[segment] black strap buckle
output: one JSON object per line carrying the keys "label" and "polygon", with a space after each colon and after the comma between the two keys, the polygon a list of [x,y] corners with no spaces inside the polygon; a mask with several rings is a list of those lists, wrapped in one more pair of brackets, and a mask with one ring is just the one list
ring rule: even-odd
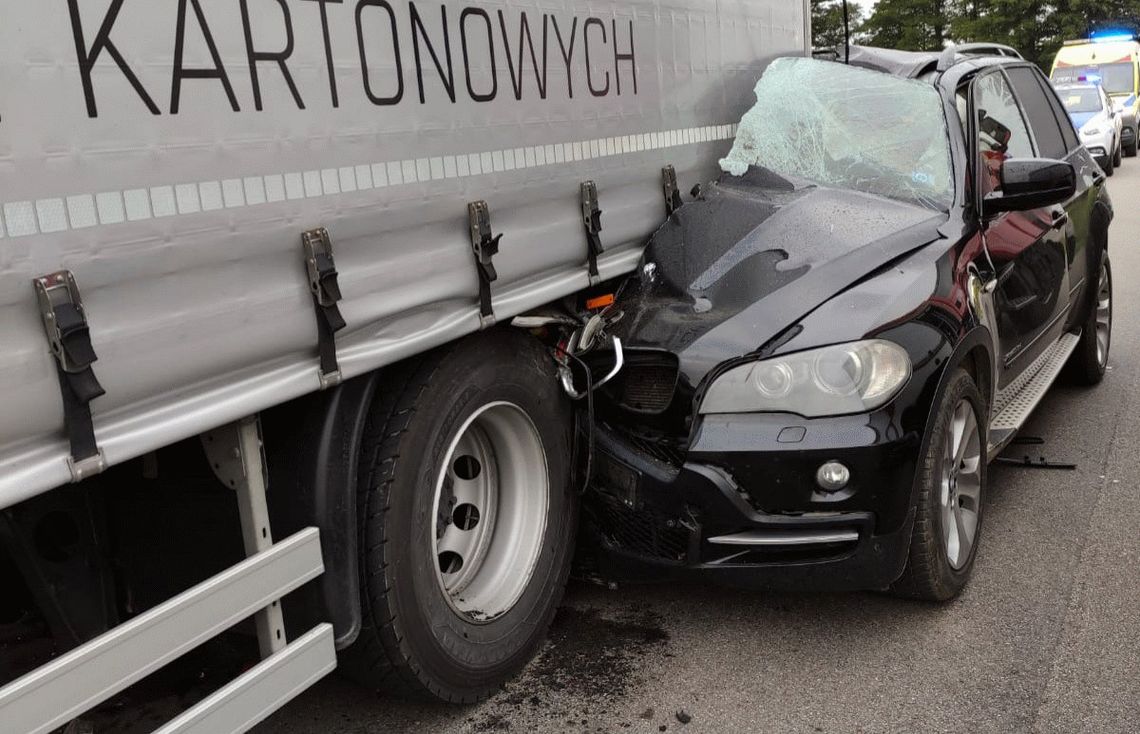
{"label": "black strap buckle", "polygon": [[91,366],[97,359],[91,340],[86,314],[75,278],[70,271],[63,270],[34,279],[33,283],[45,332],[56,363],[71,454],[69,462],[73,481],[79,481],[106,468],[104,456],[95,439],[89,402],[106,393],[97,379]]}
{"label": "black strap buckle", "polygon": [[597,258],[605,251],[600,239],[602,227],[600,219],[602,212],[599,207],[597,187],[595,181],[589,180],[581,183],[580,188],[581,208],[588,246],[588,264],[590,285],[596,285],[600,280]]}
{"label": "black strap buckle", "polygon": [[683,206],[683,201],[678,186],[675,168],[671,165],[667,165],[662,169],[663,181],[663,190],[666,206],[667,215],[671,216],[675,211]]}
{"label": "black strap buckle", "polygon": [[495,324],[490,284],[498,278],[493,261],[494,256],[498,254],[502,234],[492,235],[488,204],[482,200],[468,203],[469,222],[472,248],[476,261],[479,280],[480,317],[482,328],[487,328]]}
{"label": "black strap buckle", "polygon": [[302,233],[302,241],[310,289],[313,298],[318,330],[318,348],[320,359],[320,370],[319,375],[322,389],[339,384],[342,379],[336,355],[335,333],[345,328],[346,323],[337,305],[342,299],[330,236],[326,228],[319,228]]}

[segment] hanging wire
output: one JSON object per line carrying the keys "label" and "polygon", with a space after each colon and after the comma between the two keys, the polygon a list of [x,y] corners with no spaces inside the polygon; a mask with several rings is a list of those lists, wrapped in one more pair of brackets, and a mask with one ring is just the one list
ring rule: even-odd
{"label": "hanging wire", "polygon": [[594,424],[595,420],[594,411],[594,386],[590,367],[582,359],[566,350],[561,344],[555,347],[556,352],[575,362],[584,371],[586,380],[587,424],[586,430],[587,446],[586,465],[580,495],[586,493],[592,481],[595,446]]}

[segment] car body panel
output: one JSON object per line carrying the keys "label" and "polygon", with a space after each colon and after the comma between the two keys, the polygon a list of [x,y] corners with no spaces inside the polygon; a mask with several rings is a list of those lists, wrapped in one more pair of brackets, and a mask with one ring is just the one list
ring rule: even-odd
{"label": "car body panel", "polygon": [[623,294],[624,317],[617,332],[630,347],[660,347],[679,354],[683,377],[695,386],[731,352],[741,356],[755,352],[779,332],[846,287],[908,251],[939,238],[945,215],[916,206],[860,193],[799,185],[771,175],[753,189],[746,178],[724,177],[719,185],[711,186],[704,199],[683,207],[655,234],[647,248],[635,292]]}

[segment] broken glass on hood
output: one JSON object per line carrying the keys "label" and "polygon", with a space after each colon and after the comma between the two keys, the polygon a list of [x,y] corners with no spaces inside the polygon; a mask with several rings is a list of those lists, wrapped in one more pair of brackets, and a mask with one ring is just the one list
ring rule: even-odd
{"label": "broken glass on hood", "polygon": [[740,177],[752,166],[761,166],[784,176],[799,178],[827,187],[853,190],[921,204],[932,209],[948,211],[954,194],[947,127],[940,95],[932,85],[855,67],[813,59],[785,58],[773,61],[755,87],[757,104],[743,116],[732,151],[719,163],[725,172]]}

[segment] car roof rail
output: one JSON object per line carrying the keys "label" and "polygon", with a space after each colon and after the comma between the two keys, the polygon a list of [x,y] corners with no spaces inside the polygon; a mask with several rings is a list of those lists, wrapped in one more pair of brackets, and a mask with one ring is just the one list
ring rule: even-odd
{"label": "car roof rail", "polygon": [[1007,45],[994,43],[968,43],[949,47],[942,52],[938,62],[937,71],[944,72],[953,66],[959,56],[996,56],[1012,58],[1023,60],[1024,58],[1017,50]]}

